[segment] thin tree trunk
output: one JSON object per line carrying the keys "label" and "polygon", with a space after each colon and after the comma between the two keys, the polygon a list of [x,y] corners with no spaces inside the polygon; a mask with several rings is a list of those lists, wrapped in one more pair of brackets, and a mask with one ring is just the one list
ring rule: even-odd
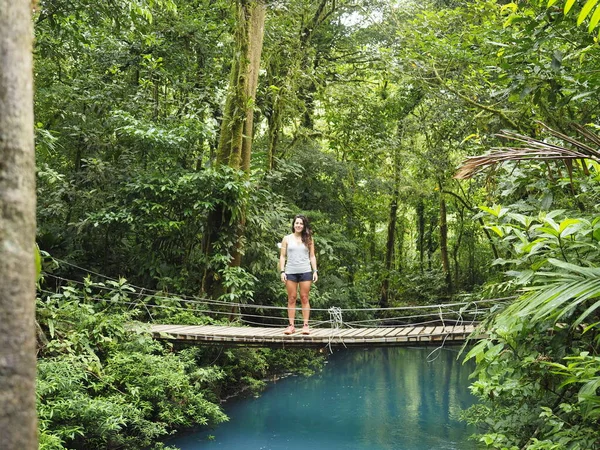
{"label": "thin tree trunk", "polygon": [[3,450],[33,450],[38,448],[35,394],[36,361],[35,344],[35,275],[34,258],[35,236],[35,172],[33,126],[33,94],[31,2],[27,0],[0,0],[0,282],[2,287],[0,291],[0,442]]}
{"label": "thin tree trunk", "polygon": [[420,269],[422,273],[424,270],[424,264],[425,242],[425,216],[424,211],[425,209],[423,200],[419,199],[416,207],[417,225],[418,236],[417,237],[417,244],[419,255]]}
{"label": "thin tree trunk", "polygon": [[267,170],[272,171],[275,166],[275,157],[279,140],[281,121],[281,109],[282,105],[281,94],[277,92],[276,97],[273,103],[273,110],[268,120],[268,151]]}
{"label": "thin tree trunk", "polygon": [[[305,102],[305,110],[302,116],[302,122],[305,128],[313,129],[313,121],[312,116],[314,108],[314,101],[312,97],[316,91],[316,87],[313,82],[306,86],[296,88],[298,73],[310,73],[309,45],[312,37],[316,31],[337,8],[336,2],[328,0],[320,0],[317,5],[312,4],[315,8],[312,18],[302,25],[299,35],[298,48],[294,51],[300,58],[292,61],[286,60],[282,67],[274,64],[269,71],[273,76],[271,84],[276,84],[279,88],[277,92],[273,94],[271,106],[272,111],[268,118],[268,127],[267,170],[272,170],[275,166],[275,161],[283,120],[283,105],[287,92],[291,90],[297,91],[297,97]],[[312,68],[313,72],[318,65],[318,60],[314,60]],[[326,9],[329,4],[330,8]]]}
{"label": "thin tree trunk", "polygon": [[[332,1],[330,11],[326,9],[329,0],[320,0],[313,15],[312,19],[308,21],[301,31],[300,40],[300,50],[303,51],[303,60],[301,63],[301,69],[313,74],[319,65],[319,59],[315,58],[312,64],[312,71],[309,70],[309,60],[305,51],[312,37],[314,32],[319,26],[336,8],[336,3]],[[313,130],[314,126],[314,120],[313,118],[315,105],[314,102],[314,96],[317,91],[317,86],[315,82],[311,80],[309,84],[299,91],[298,97],[304,101],[305,109],[302,118],[302,123],[303,127],[309,130]]]}
{"label": "thin tree trunk", "polygon": [[462,208],[457,204],[457,209],[459,212],[459,219],[458,232],[455,240],[456,242],[453,248],[452,253],[454,265],[454,285],[456,290],[458,290],[460,284],[461,274],[459,260],[459,254],[462,243],[462,239],[464,234],[464,207]]}
{"label": "thin tree trunk", "polygon": [[442,266],[445,276],[446,285],[448,293],[452,293],[452,279],[450,269],[448,246],[448,239],[446,203],[441,183],[438,183],[439,187],[440,195],[440,251]]}
{"label": "thin tree trunk", "polygon": [[475,245],[476,239],[476,235],[470,230],[467,236],[468,240],[468,276],[469,276],[467,289],[472,289],[475,283],[475,253],[476,249]]}
{"label": "thin tree trunk", "polygon": [[[481,226],[482,230],[486,236],[489,243],[495,259],[499,259],[499,255],[494,243],[492,237],[486,227],[485,228],[485,223],[481,217],[477,219]],[[455,193],[445,189],[442,193],[451,195],[461,203],[468,209],[473,212],[475,212],[475,208],[471,205],[464,199]]]}
{"label": "thin tree trunk", "polygon": [[384,308],[389,306],[389,292],[390,276],[394,255],[394,247],[396,231],[399,191],[396,189],[393,194],[392,200],[390,204],[390,210],[387,233],[386,250],[384,265],[384,278],[382,283],[380,299],[380,307]]}
{"label": "thin tree trunk", "polygon": [[[394,185],[390,207],[390,212],[388,224],[384,273],[384,277],[381,289],[380,306],[384,308],[389,306],[390,295],[389,290],[390,280],[390,276],[394,262],[395,257],[394,253],[395,247],[397,222],[398,206],[400,199],[400,181],[401,165],[400,148],[396,148],[393,153],[394,157]],[[401,121],[398,131],[399,135],[399,142],[401,143],[404,132],[404,128]]]}
{"label": "thin tree trunk", "polygon": [[403,257],[405,255],[404,248],[404,237],[406,230],[405,216],[402,214],[399,226],[397,224],[396,239],[395,264],[395,268],[398,272],[402,272],[405,264]]}
{"label": "thin tree trunk", "polygon": [[439,224],[438,218],[434,215],[430,215],[428,219],[429,221],[429,227],[426,234],[427,250],[427,266],[428,270],[432,270],[433,259],[433,255],[437,248],[437,244],[434,239],[434,233]]}

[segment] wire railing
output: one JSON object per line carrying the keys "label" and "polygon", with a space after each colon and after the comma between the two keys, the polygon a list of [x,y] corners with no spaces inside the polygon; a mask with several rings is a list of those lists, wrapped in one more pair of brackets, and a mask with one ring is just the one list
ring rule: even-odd
{"label": "wire railing", "polygon": [[[214,319],[226,317],[229,321],[251,326],[272,327],[280,327],[288,322],[287,305],[267,305],[252,303],[232,302],[198,296],[180,295],[168,295],[163,292],[134,285],[123,280],[116,279],[60,259],[54,259],[59,263],[72,267],[111,283],[74,280],[48,273],[43,274],[54,279],[59,289],[65,285],[85,287],[79,290],[79,295],[71,292],[67,295],[83,300],[108,304],[119,304],[131,309],[136,308],[144,312],[149,322],[155,322],[155,316],[161,316],[153,311],[181,311],[198,313]],[[334,305],[328,308],[311,308],[310,326],[315,327],[326,326],[330,327],[369,328],[394,327],[405,325],[432,325],[436,324],[449,325],[475,324],[499,304],[505,304],[514,297],[476,300],[429,305],[408,305],[388,307],[368,307],[344,308]],[[39,293],[43,296],[50,297],[62,294],[39,288]],[[112,292],[111,298],[106,298],[101,295],[102,290]],[[91,295],[94,290],[97,294]]]}

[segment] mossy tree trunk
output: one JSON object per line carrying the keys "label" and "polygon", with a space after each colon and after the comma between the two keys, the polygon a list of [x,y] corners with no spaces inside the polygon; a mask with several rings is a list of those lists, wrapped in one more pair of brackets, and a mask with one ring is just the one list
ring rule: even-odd
{"label": "mossy tree trunk", "polygon": [[[236,4],[237,25],[235,35],[235,52],[230,77],[230,84],[224,110],[216,161],[217,166],[225,165],[240,171],[245,175],[249,175],[252,149],[254,108],[263,42],[266,7],[263,0],[238,0]],[[243,249],[242,245],[245,228],[245,214],[242,213],[237,222],[232,224],[231,214],[227,207],[218,208],[209,215],[208,232],[203,244],[205,252],[212,254],[214,243],[221,233],[227,232],[230,228],[234,228],[236,236],[230,265],[240,266]],[[203,291],[211,293],[213,284],[212,275],[207,272],[204,277]],[[221,288],[217,287],[215,292],[219,292]]]}
{"label": "mossy tree trunk", "polygon": [[38,449],[35,389],[36,365],[35,329],[35,275],[34,258],[35,236],[35,168],[33,126],[33,91],[31,2],[27,0],[0,0],[0,287],[0,446],[6,450],[31,450]]}
{"label": "mossy tree trunk", "polygon": [[440,252],[442,267],[445,277],[445,281],[447,293],[451,294],[453,289],[452,286],[452,279],[449,259],[448,244],[447,208],[445,197],[443,190],[442,182],[438,179],[439,197],[439,206],[440,216],[439,221],[440,243]]}
{"label": "mossy tree trunk", "polygon": [[236,169],[241,169],[247,173],[250,167],[253,132],[253,117],[264,32],[265,13],[266,9],[263,0],[238,0],[236,7],[237,11],[237,25],[235,37],[236,44],[235,57],[230,74],[230,86],[225,106],[217,155],[217,164],[225,164]]}
{"label": "mossy tree trunk", "polygon": [[399,196],[399,189],[397,185],[393,193],[390,205],[390,211],[387,232],[386,251],[384,265],[384,277],[382,282],[379,306],[383,308],[389,307],[390,294],[389,290],[390,284],[390,275],[394,258],[394,253],[396,234],[396,230]]}

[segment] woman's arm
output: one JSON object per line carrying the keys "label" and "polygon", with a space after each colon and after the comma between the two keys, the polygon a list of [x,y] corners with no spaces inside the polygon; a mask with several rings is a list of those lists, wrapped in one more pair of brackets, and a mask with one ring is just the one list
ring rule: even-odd
{"label": "woman's arm", "polygon": [[285,282],[286,280],[285,270],[285,266],[287,250],[287,236],[285,236],[282,241],[281,246],[279,262],[280,276],[282,281]]}
{"label": "woman's arm", "polygon": [[313,282],[316,282],[318,279],[317,267],[317,263],[315,254],[314,241],[311,241],[309,253],[311,268],[312,266],[313,276]]}

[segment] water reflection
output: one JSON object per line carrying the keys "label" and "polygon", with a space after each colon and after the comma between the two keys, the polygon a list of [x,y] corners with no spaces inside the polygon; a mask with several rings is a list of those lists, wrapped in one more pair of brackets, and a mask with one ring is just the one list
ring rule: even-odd
{"label": "water reflection", "polygon": [[382,348],[365,350],[344,350],[333,355],[322,373],[312,377],[290,377],[272,385],[258,399],[240,399],[228,404],[225,410],[231,419],[214,430],[189,434],[167,442],[184,450],[211,449],[319,450],[378,450],[382,449],[407,450],[476,449],[475,443],[466,439],[472,431],[458,420],[458,414],[475,400],[468,393],[468,375],[472,369],[456,360],[456,350],[444,349],[432,363],[426,360],[432,348]]}

